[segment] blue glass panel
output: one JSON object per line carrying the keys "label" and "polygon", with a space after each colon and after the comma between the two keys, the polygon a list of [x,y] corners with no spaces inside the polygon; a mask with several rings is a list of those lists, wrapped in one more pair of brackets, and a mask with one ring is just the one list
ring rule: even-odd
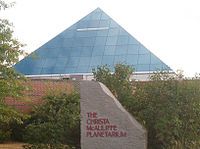
{"label": "blue glass panel", "polygon": [[131,54],[138,54],[139,53],[138,48],[139,50],[139,45],[135,44],[131,44],[133,45],[128,45],[128,52],[126,53]]}
{"label": "blue glass panel", "polygon": [[104,45],[106,44],[107,37],[101,36],[100,37],[96,37],[95,44],[94,43],[95,46]]}
{"label": "blue glass panel", "polygon": [[61,38],[73,38],[75,33],[74,34],[74,30],[67,30],[65,31],[60,34]]}
{"label": "blue glass panel", "polygon": [[29,66],[36,67],[43,67],[45,63],[45,60],[44,59],[36,58],[31,58],[30,56],[29,63],[28,61]]}
{"label": "blue glass panel", "polygon": [[99,12],[92,13],[92,15],[90,19],[95,20],[100,20],[101,18],[101,14],[102,14],[99,10]]}
{"label": "blue glass panel", "polygon": [[75,34],[76,37],[86,37],[87,33],[88,32],[82,31],[77,31]]}
{"label": "blue glass panel", "polygon": [[90,20],[91,17],[90,14],[81,19],[81,21],[85,21]]}
{"label": "blue glass panel", "polygon": [[148,49],[141,45],[139,49],[139,54],[149,54],[150,52]]}
{"label": "blue glass panel", "polygon": [[108,36],[107,40],[106,45],[116,45],[117,41],[117,36]]}
{"label": "blue glass panel", "polygon": [[88,28],[97,28],[99,25],[99,20],[92,20],[88,21]]}
{"label": "blue glass panel", "polygon": [[72,30],[76,29],[77,25],[78,24],[74,24],[72,25],[68,28],[65,30]]}
{"label": "blue glass panel", "polygon": [[127,31],[122,28],[121,28],[119,32],[119,35],[129,35]]}
{"label": "blue glass panel", "polygon": [[47,58],[46,57],[45,62],[43,66],[44,67],[54,67],[56,63],[56,59],[54,58]]}
{"label": "blue glass panel", "polygon": [[42,68],[40,67],[36,68],[38,67],[31,68],[30,66],[29,69],[28,67],[26,71],[25,69],[25,74],[30,75],[37,75],[42,73]]}
{"label": "blue glass panel", "polygon": [[72,47],[73,46],[74,38],[64,38],[64,40],[62,46],[63,47]]}
{"label": "blue glass panel", "polygon": [[56,63],[55,67],[65,67],[68,61],[68,58],[58,58],[56,59]]}
{"label": "blue glass panel", "polygon": [[29,57],[26,57],[28,58],[20,61],[20,66],[19,63],[15,65],[15,69],[17,69],[17,71],[27,75],[32,74],[40,74],[41,72],[42,67],[44,63],[44,60],[43,59],[39,59],[35,60]]}
{"label": "blue glass panel", "polygon": [[83,28],[87,28],[89,23],[89,21],[87,20],[81,20],[83,21],[79,21],[77,24],[77,27],[78,29]]}
{"label": "blue glass panel", "polygon": [[85,57],[90,56],[92,55],[93,47],[89,46],[91,47],[87,46],[89,47],[82,47],[81,57],[82,56],[84,57],[87,56]]}
{"label": "blue glass panel", "polygon": [[87,33],[85,37],[95,37],[97,33],[97,31],[95,30],[91,30],[86,32]]}
{"label": "blue glass panel", "polygon": [[104,29],[106,30],[101,30],[97,31],[97,36],[107,36],[108,34],[108,29]]}
{"label": "blue glass panel", "polygon": [[69,67],[74,67],[78,66],[80,57],[70,57],[66,65]]}
{"label": "blue glass panel", "polygon": [[58,53],[59,53],[58,57],[69,57],[72,51],[71,49],[73,48],[60,48]]}
{"label": "blue glass panel", "polygon": [[93,46],[95,41],[95,37],[90,37],[86,38],[83,38],[84,46]]}
{"label": "blue glass panel", "polygon": [[82,47],[73,47],[72,49],[71,47],[70,56],[80,56],[82,51]]}
{"label": "blue glass panel", "polygon": [[99,27],[109,27],[110,23],[110,20],[100,20],[99,25]]}
{"label": "blue glass panel", "polygon": [[131,38],[129,38],[129,40],[128,44],[140,44],[135,38],[131,36]]}
{"label": "blue glass panel", "polygon": [[138,55],[127,55],[127,57],[126,61],[128,65],[137,65],[138,61]]}
{"label": "blue glass panel", "polygon": [[61,36],[58,37],[58,36],[49,41],[47,45],[46,44],[46,48],[57,48],[61,47],[63,42],[64,42],[64,38],[59,37]]}
{"label": "blue glass panel", "polygon": [[90,65],[91,66],[95,66],[96,67],[101,65],[102,57],[103,56],[94,56],[91,58]]}
{"label": "blue glass panel", "polygon": [[141,54],[143,55],[139,55],[138,65],[139,64],[150,64],[150,54]]}
{"label": "blue glass panel", "polygon": [[137,65],[137,66],[136,70],[139,71],[143,72],[144,71],[150,71],[150,66],[148,65]]}
{"label": "blue glass panel", "polygon": [[113,66],[114,58],[114,56],[103,56],[102,63],[102,65],[106,65],[106,64],[110,66]]}
{"label": "blue glass panel", "polygon": [[48,52],[48,49],[44,48],[39,48],[38,50],[30,54],[27,58],[30,56],[30,57],[37,58],[42,58],[46,57],[47,53],[45,52]]}
{"label": "blue glass panel", "polygon": [[[82,46],[84,46],[84,38],[82,37],[76,37],[73,43],[73,47]],[[86,37],[86,39],[87,39],[87,38]]]}
{"label": "blue glass panel", "polygon": [[55,67],[53,70],[54,74],[64,74],[64,73],[66,69],[65,67]]}
{"label": "blue glass panel", "polygon": [[120,46],[116,46],[115,56],[116,55],[123,55],[127,54],[127,45],[118,45]]}
{"label": "blue glass panel", "polygon": [[109,31],[108,36],[117,36],[119,32],[119,29],[117,28],[110,28]]}
{"label": "blue glass panel", "polygon": [[117,45],[121,45],[128,44],[129,37],[127,36],[118,36]]}
{"label": "blue glass panel", "polygon": [[115,56],[114,61],[114,65],[119,64],[126,64],[126,57],[128,56],[124,55],[118,55],[120,56]]}
{"label": "blue glass panel", "polygon": [[89,68],[89,67],[82,66],[78,66],[75,72],[78,73],[87,73]]}
{"label": "blue glass panel", "polygon": [[77,72],[76,71],[76,67],[66,67],[66,69],[65,69],[63,74],[69,74]]}
{"label": "blue glass panel", "polygon": [[76,37],[92,37],[96,36],[97,32],[98,31],[92,30],[88,30],[90,31],[77,31],[76,33]]}
{"label": "blue glass panel", "polygon": [[103,13],[102,12],[101,19],[102,20],[106,20],[111,18],[107,15],[108,14]]}
{"label": "blue glass panel", "polygon": [[54,67],[46,67],[42,69],[41,73],[44,74],[53,74],[54,70]]}
{"label": "blue glass panel", "polygon": [[153,72],[157,71],[161,71],[162,69],[162,64],[151,64],[150,67],[150,71],[155,71]]}
{"label": "blue glass panel", "polygon": [[117,47],[113,46],[105,46],[104,56],[105,55],[115,55],[115,48]]}
{"label": "blue glass panel", "polygon": [[168,70],[172,71],[172,69],[168,66],[166,64],[162,63],[163,64],[162,68],[164,69],[162,70]]}
{"label": "blue glass panel", "polygon": [[89,66],[91,58],[92,57],[80,57],[79,66]]}
{"label": "blue glass panel", "polygon": [[93,47],[92,56],[96,56],[103,55],[104,51],[104,46],[95,46]]}
{"label": "blue glass panel", "polygon": [[[45,54],[48,54],[46,55],[46,58],[54,58],[59,56],[59,52],[58,51],[60,48],[56,48],[56,50],[54,48],[50,48],[46,50],[46,52],[49,52]],[[58,49],[58,50],[57,49]]]}
{"label": "blue glass panel", "polygon": [[111,20],[110,25],[111,28],[116,28],[114,27],[118,28],[119,26],[115,21]]}
{"label": "blue glass panel", "polygon": [[153,54],[151,54],[151,64],[160,64],[161,62],[159,58]]}

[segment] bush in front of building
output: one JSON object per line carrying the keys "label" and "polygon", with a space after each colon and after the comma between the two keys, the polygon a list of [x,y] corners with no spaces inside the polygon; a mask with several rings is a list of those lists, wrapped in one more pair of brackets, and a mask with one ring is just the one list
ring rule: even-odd
{"label": "bush in front of building", "polygon": [[195,78],[192,80],[186,79],[181,75],[176,74],[172,75],[167,72],[158,72],[154,73],[148,82],[143,82],[129,81],[128,77],[132,74],[130,67],[130,66],[119,64],[115,68],[115,72],[111,74],[111,70],[106,66],[102,66],[93,71],[95,79],[105,84],[119,100],[122,104],[139,122],[145,126],[148,132],[148,149],[177,149],[181,148],[188,149],[199,149],[200,145],[200,86],[200,82],[199,78]]}
{"label": "bush in front of building", "polygon": [[31,115],[31,119],[29,120],[29,124],[25,127],[24,141],[30,144],[30,145],[25,146],[24,148],[32,148],[37,147],[44,146],[52,148],[55,148],[55,146],[59,146],[58,148],[66,147],[66,144],[73,147],[79,148],[80,146],[80,107],[79,103],[80,98],[78,93],[74,92],[70,94],[68,94],[68,95],[64,93],[57,95],[48,95],[44,98],[45,102],[42,106],[38,106],[36,107]]}

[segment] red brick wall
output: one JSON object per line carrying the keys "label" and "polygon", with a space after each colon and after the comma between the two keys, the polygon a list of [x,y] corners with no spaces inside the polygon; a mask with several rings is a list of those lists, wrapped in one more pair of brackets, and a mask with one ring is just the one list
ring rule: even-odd
{"label": "red brick wall", "polygon": [[20,99],[15,99],[11,97],[7,97],[5,101],[6,104],[13,107],[17,108],[19,110],[24,113],[27,113],[31,111],[34,105],[42,104],[43,100],[43,97],[48,94],[55,94],[61,92],[71,93],[74,89],[72,83],[68,81],[64,80],[30,80],[25,83],[26,88],[27,88],[23,93],[24,96],[19,98]]}

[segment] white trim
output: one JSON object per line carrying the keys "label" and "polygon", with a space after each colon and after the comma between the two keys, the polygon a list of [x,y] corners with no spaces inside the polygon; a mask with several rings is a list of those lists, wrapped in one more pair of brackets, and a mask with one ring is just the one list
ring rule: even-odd
{"label": "white trim", "polygon": [[[75,75],[80,75],[87,76],[91,75],[92,77],[93,73],[69,73],[71,74],[67,73],[69,74],[48,74],[34,75],[26,75],[24,76],[28,78],[37,77],[69,77]],[[133,75],[148,74],[152,74],[156,71],[142,71],[138,72],[134,72]],[[176,73],[173,71],[169,71],[169,73]]]}
{"label": "white trim", "polygon": [[79,31],[87,31],[100,30],[106,30],[110,28],[108,27],[100,27],[98,28],[81,28],[76,30]]}

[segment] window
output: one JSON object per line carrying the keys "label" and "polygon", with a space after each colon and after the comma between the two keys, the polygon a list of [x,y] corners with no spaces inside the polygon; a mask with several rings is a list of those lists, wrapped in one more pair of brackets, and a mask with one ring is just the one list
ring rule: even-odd
{"label": "window", "polygon": [[104,46],[95,46],[93,47],[92,56],[98,56],[103,55],[104,51]]}
{"label": "window", "polygon": [[116,46],[116,49],[115,54],[118,55],[123,55],[127,54],[127,45],[118,45],[120,46]]}
{"label": "window", "polygon": [[121,45],[128,44],[129,37],[127,36],[118,36],[117,45]]}
{"label": "window", "polygon": [[130,54],[138,54],[140,52],[138,51],[139,45],[135,44],[131,44],[133,45],[128,45],[128,49],[127,53]]}
{"label": "window", "polygon": [[90,65],[91,66],[95,66],[96,67],[100,65],[101,65],[102,57],[103,56],[94,56],[91,58]]}
{"label": "window", "polygon": [[127,57],[127,60],[126,61],[128,65],[137,65],[138,59],[138,55],[127,55],[126,59]]}
{"label": "window", "polygon": [[150,54],[141,54],[143,55],[139,55],[138,65],[139,64],[150,64]]}
{"label": "window", "polygon": [[104,56],[105,55],[115,55],[115,46],[105,46]]}
{"label": "window", "polygon": [[103,56],[102,63],[102,65],[106,65],[106,64],[110,66],[113,66],[114,58],[114,56]]}
{"label": "window", "polygon": [[80,57],[79,66],[89,66],[91,58],[92,57]]}
{"label": "window", "polygon": [[95,46],[101,45],[105,45],[106,43],[107,38],[102,36],[98,37],[96,37],[95,44]]}
{"label": "window", "polygon": [[106,45],[116,45],[117,41],[117,36],[108,36],[107,39]]}
{"label": "window", "polygon": [[119,31],[119,29],[117,28],[110,28],[109,31],[108,36],[117,36]]}

